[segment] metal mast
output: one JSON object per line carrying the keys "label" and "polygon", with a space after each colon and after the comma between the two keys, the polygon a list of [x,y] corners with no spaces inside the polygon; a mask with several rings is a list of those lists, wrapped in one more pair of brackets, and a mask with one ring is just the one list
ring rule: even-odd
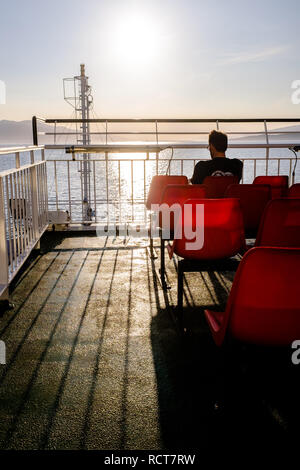
{"label": "metal mast", "polygon": [[[83,120],[89,119],[89,107],[91,103],[89,99],[90,88],[88,85],[88,78],[85,74],[85,65],[81,63],[80,68],[80,105],[81,116],[83,121],[81,127],[82,131],[82,143],[84,146],[90,144],[90,136],[89,123]],[[83,220],[87,221],[91,220],[90,199],[90,164],[89,166],[90,154],[83,154],[83,165],[82,174],[83,182],[82,180],[83,188]]]}
{"label": "metal mast", "polygon": [[[85,74],[85,64],[80,64],[80,75],[72,78],[67,78],[63,80],[64,86],[64,97],[66,101],[74,107],[77,120],[78,119],[83,119],[79,131],[76,126],[77,143],[85,146],[90,144],[90,127],[89,122],[85,122],[90,118],[90,107],[92,103],[91,87],[88,84],[88,78]],[[83,153],[82,156],[82,163],[80,167],[82,183],[82,217],[83,221],[91,221],[93,213],[90,204],[91,199],[90,180],[90,154]],[[73,89],[71,96],[67,96],[66,89],[66,83],[72,81],[73,83]]]}

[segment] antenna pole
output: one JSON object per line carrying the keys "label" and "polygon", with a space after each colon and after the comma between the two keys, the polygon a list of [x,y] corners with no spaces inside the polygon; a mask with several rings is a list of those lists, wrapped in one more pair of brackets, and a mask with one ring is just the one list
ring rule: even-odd
{"label": "antenna pole", "polygon": [[[64,88],[64,98],[75,110],[76,119],[81,119],[81,125],[79,130],[76,125],[77,144],[85,146],[91,144],[90,133],[90,125],[88,121],[90,116],[89,112],[92,101],[91,88],[88,83],[88,78],[85,73],[85,64],[80,64],[80,75],[72,78],[66,78],[63,80]],[[81,177],[82,183],[82,217],[83,223],[89,223],[92,219],[94,212],[90,205],[91,200],[90,177],[90,153],[83,153],[82,156]],[[69,95],[67,90],[69,82],[73,85],[73,89]]]}
{"label": "antenna pole", "polygon": [[[85,65],[81,63],[80,68],[80,99],[81,117],[83,121],[81,126],[82,132],[82,144],[85,146],[90,144],[90,134],[89,123],[84,121],[89,118],[89,109],[90,103],[89,96],[90,88],[88,85],[88,78],[85,74]],[[83,169],[82,173],[83,183],[83,220],[87,221],[91,221],[90,194],[90,164],[89,166],[90,154],[83,154]]]}

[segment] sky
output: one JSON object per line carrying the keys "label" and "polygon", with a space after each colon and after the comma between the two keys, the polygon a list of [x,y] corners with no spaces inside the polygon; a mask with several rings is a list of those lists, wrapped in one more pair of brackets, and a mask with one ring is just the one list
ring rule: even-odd
{"label": "sky", "polygon": [[300,106],[292,103],[292,82],[300,78],[300,45],[299,24],[300,0],[226,0],[50,0],[6,0],[1,3],[0,26],[0,79],[6,84],[6,104],[0,104],[0,119],[24,120],[36,115],[50,118],[71,116],[73,110],[63,99],[62,79],[79,74],[80,63],[85,63],[93,93],[95,116],[103,118],[192,118],[299,117]]}

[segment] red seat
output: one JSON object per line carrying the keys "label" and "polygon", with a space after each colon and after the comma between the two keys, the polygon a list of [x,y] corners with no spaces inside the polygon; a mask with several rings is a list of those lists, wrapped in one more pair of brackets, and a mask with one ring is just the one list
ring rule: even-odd
{"label": "red seat", "polygon": [[[183,214],[175,228],[174,241],[169,253],[171,258],[174,252],[184,259],[178,261],[178,268],[177,272],[178,278],[177,304],[178,318],[180,328],[182,329],[184,325],[183,316],[183,278],[184,272],[194,272],[222,270],[232,270],[232,257],[238,253],[244,250],[245,244],[244,228],[242,214],[239,199],[233,199],[225,198],[223,199],[193,199],[185,201],[183,208]],[[197,220],[197,208],[203,209],[203,219]],[[188,245],[196,241],[200,241],[199,246],[194,248]],[[194,238],[191,232],[195,230],[197,226],[198,232]],[[180,239],[175,237],[181,235]]]}
{"label": "red seat", "polygon": [[289,247],[300,247],[300,198],[284,198],[280,199],[272,199],[267,205],[263,214],[257,236],[255,246],[266,246]]}
{"label": "red seat", "polygon": [[[183,184],[177,185],[173,184],[166,186],[163,192],[160,204],[166,204],[170,207],[175,204],[183,205],[183,204],[187,199],[198,198],[204,199],[206,195],[204,185],[193,185],[189,184],[181,185]],[[174,229],[174,215],[172,212],[170,215],[170,230],[173,231]],[[163,228],[162,225],[162,214],[165,209],[161,209],[159,216],[159,227]]]}
{"label": "red seat", "polygon": [[[164,189],[160,203],[161,207],[159,211],[159,226],[162,230],[160,232],[160,245],[161,250],[160,255],[160,269],[159,274],[162,287],[167,289],[167,285],[165,277],[165,240],[173,238],[174,227],[175,223],[175,216],[173,210],[178,210],[188,198],[205,198],[205,189],[203,185],[178,184],[176,185],[167,185]],[[172,211],[168,210],[173,206]]]}
{"label": "red seat", "polygon": [[300,183],[295,183],[297,184],[293,184],[287,191],[287,197],[289,197],[300,198]]}
{"label": "red seat", "polygon": [[291,345],[294,340],[300,338],[300,305],[299,300],[300,278],[300,249],[260,247],[249,250],[243,258],[236,273],[225,312],[217,312],[205,309],[205,315],[215,342],[220,347],[227,336],[243,342],[262,345]]}
{"label": "red seat", "polygon": [[[233,256],[239,252],[244,248],[245,242],[243,219],[239,199],[234,199],[225,198],[223,199],[193,199],[185,201],[182,215],[176,228],[175,232],[182,233],[182,238],[174,240],[171,252],[171,256],[174,252],[178,255],[186,259],[199,260],[210,260],[221,259]],[[196,205],[203,205],[204,209],[204,227],[203,227],[204,241],[203,248],[195,250],[187,249],[187,244],[193,243],[195,239],[188,239],[185,235],[185,231],[190,230],[195,230],[196,222]],[[184,215],[187,205],[192,205],[192,217],[186,220]]]}
{"label": "red seat", "polygon": [[206,193],[206,198],[214,198],[216,199],[224,197],[225,192],[228,186],[232,184],[239,184],[239,176],[209,176],[204,179],[203,184],[205,185]]}
{"label": "red seat", "polygon": [[[178,175],[155,175],[152,179],[146,203],[147,210],[154,210],[153,205],[158,205],[160,204],[165,187],[170,184],[181,185],[188,185],[188,180],[186,176]],[[158,275],[164,289],[166,285],[164,277],[165,273],[164,264],[164,244],[161,238],[161,273]],[[150,225],[151,229],[150,238],[150,255],[152,259],[156,259],[157,257],[154,249],[152,227],[153,227],[152,220],[152,216],[150,212]]]}
{"label": "red seat", "polygon": [[288,176],[284,175],[279,175],[281,176],[258,176],[254,178],[253,184],[262,184],[266,185],[267,184],[271,186],[272,199],[273,198],[277,198],[284,197],[288,188],[289,180]]}
{"label": "red seat", "polygon": [[184,185],[188,184],[188,180],[186,176],[178,175],[155,175],[152,179],[147,199],[146,204],[147,209],[151,211],[151,204],[159,204],[161,200],[162,194],[165,187],[169,184],[184,184]]}
{"label": "red seat", "polygon": [[250,237],[254,236],[256,235],[263,212],[267,203],[271,198],[271,189],[269,185],[238,184],[233,184],[228,187],[225,193],[225,197],[233,198],[237,198],[240,200],[244,223],[245,233]]}

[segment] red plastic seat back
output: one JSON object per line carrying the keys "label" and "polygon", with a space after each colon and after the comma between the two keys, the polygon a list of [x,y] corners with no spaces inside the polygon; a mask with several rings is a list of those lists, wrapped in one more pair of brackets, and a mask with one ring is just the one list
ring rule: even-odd
{"label": "red plastic seat back", "polygon": [[274,199],[269,202],[266,207],[262,218],[255,244],[255,246],[299,247],[300,247],[300,199],[294,198],[283,198],[281,199]]}
{"label": "red plastic seat back", "polygon": [[229,297],[226,311],[227,321],[227,330],[233,337],[244,342],[267,345],[290,345],[296,339],[300,339],[300,305],[299,300],[300,278],[300,249],[260,247],[249,250],[243,258],[237,271]]}
{"label": "red plastic seat back", "polygon": [[271,186],[272,199],[273,198],[280,198],[285,196],[288,188],[289,180],[288,176],[284,175],[279,175],[281,176],[257,176],[252,183],[257,185],[260,184],[267,184]]}
{"label": "red plastic seat back", "polygon": [[[175,232],[182,233],[182,239],[174,239],[173,251],[181,257],[189,259],[221,259],[233,256],[239,252],[244,246],[245,240],[242,213],[238,199],[233,199],[226,198],[222,199],[194,199],[185,201],[183,208],[183,213]],[[203,205],[204,210],[203,245],[201,249],[188,249],[187,244],[195,241],[195,238],[187,238],[187,234],[196,229],[196,221],[198,229],[200,225],[196,217],[196,210],[198,205]],[[189,214],[187,204],[192,207],[191,217],[187,217]],[[187,210],[186,217],[184,215]]]}
{"label": "red plastic seat back", "polygon": [[295,183],[297,184],[293,184],[287,191],[287,197],[289,197],[300,198],[300,183]]}
{"label": "red plastic seat back", "polygon": [[225,192],[229,185],[234,184],[238,184],[239,180],[238,176],[209,176],[204,179],[203,184],[205,185],[206,189],[206,197],[209,198],[220,198],[224,197]]}
{"label": "red plastic seat back", "polygon": [[269,185],[238,184],[233,184],[228,187],[225,193],[225,197],[233,198],[237,198],[240,200],[244,223],[245,232],[247,233],[256,234],[264,210],[267,203],[271,198],[271,189]]}
{"label": "red plastic seat back", "polygon": [[169,205],[169,206],[173,204],[178,203],[182,205],[187,199],[200,198],[205,198],[206,194],[204,185],[196,184],[195,185],[189,184],[168,184],[164,189],[160,203],[165,203]]}
{"label": "red plastic seat back", "polygon": [[[170,207],[175,204],[183,205],[183,204],[187,199],[198,198],[205,198],[206,194],[204,185],[192,185],[188,184],[184,185],[172,185],[174,184],[166,186],[163,192],[160,204],[166,204]],[[174,230],[174,215],[172,212],[170,215],[170,230]],[[159,226],[162,227],[162,214],[160,211],[159,218]]]}
{"label": "red plastic seat back", "polygon": [[151,210],[151,204],[159,204],[161,200],[162,194],[165,187],[169,184],[188,184],[188,180],[186,176],[178,175],[155,175],[152,179],[146,203],[147,210]]}

